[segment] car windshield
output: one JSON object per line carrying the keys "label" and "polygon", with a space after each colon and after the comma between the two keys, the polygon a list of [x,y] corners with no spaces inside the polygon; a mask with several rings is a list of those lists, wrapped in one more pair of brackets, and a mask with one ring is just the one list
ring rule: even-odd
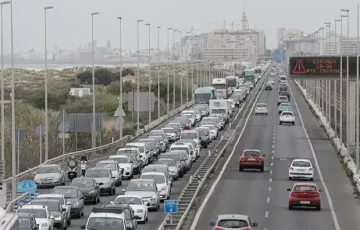
{"label": "car windshield", "polygon": [[248,222],[244,220],[228,219],[222,219],[224,220],[220,220],[217,225],[218,227],[231,228],[242,228],[249,227]]}
{"label": "car windshield", "polygon": [[37,173],[39,174],[54,173],[59,173],[59,168],[56,166],[42,166],[38,169]]}
{"label": "car windshield", "polygon": [[282,83],[281,82],[280,87],[287,87],[286,83]]}
{"label": "car windshield", "polygon": [[119,154],[136,154],[139,152],[137,150],[133,149],[120,149],[116,152]]}
{"label": "car windshield", "polygon": [[128,157],[130,161],[135,162],[136,162],[136,155],[133,154],[129,155],[131,154],[127,154],[127,158]]}
{"label": "car windshield", "polygon": [[92,179],[74,179],[71,183],[72,186],[75,186],[81,188],[90,188],[94,187],[94,183]]}
{"label": "car windshield", "polygon": [[88,170],[86,173],[86,177],[91,178],[109,178],[111,177],[110,174],[108,170]]}
{"label": "car windshield", "polygon": [[55,194],[61,194],[65,196],[65,198],[77,198],[78,196],[77,191],[76,189],[68,188],[64,188],[58,187],[54,189],[52,193]]}
{"label": "car windshield", "polygon": [[130,181],[130,182],[127,188],[127,191],[150,191],[155,192],[156,190],[156,188],[154,184],[148,181]]}
{"label": "car windshield", "polygon": [[[145,149],[144,146],[135,146],[135,145],[134,146],[131,146],[131,147],[136,148],[139,150],[139,152],[143,153],[143,152],[145,152]],[[159,134],[160,135],[160,134]],[[162,134],[161,135],[162,135]],[[129,146],[130,147],[130,146]]]}
{"label": "car windshield", "polygon": [[124,222],[122,218],[108,217],[90,217],[87,224],[86,229],[93,230],[105,230],[103,229],[110,230],[117,230],[124,229]]}
{"label": "car windshield", "polygon": [[138,205],[142,205],[143,203],[142,199],[137,197],[118,197],[117,199],[116,197],[115,203],[117,204],[121,204]]}
{"label": "car windshield", "polygon": [[316,191],[317,190],[315,186],[301,185],[297,185],[299,186],[295,186],[293,190],[297,192],[313,191]]}
{"label": "car windshield", "polygon": [[18,219],[19,223],[19,229],[26,230],[31,230],[30,219],[28,218],[20,218]]}
{"label": "car windshield", "polygon": [[142,174],[141,179],[152,179],[154,180],[156,184],[163,184],[165,183],[165,179],[164,175],[147,174],[146,174],[144,175],[143,176]]}
{"label": "car windshield", "polygon": [[120,164],[123,163],[129,163],[129,159],[126,157],[116,157],[114,158],[110,158],[115,160],[118,161],[116,162]]}
{"label": "car windshield", "polygon": [[293,116],[293,113],[289,112],[283,112],[282,115],[285,116]]}
{"label": "car windshield", "polygon": [[287,100],[289,99],[285,96],[281,96],[280,95],[279,100]]}
{"label": "car windshield", "polygon": [[311,166],[310,162],[306,161],[294,161],[292,164],[292,166],[297,167],[311,167]]}
{"label": "car windshield", "polygon": [[195,132],[184,132],[186,133],[181,133],[181,139],[197,139],[198,137],[197,133]]}
{"label": "car windshield", "polygon": [[246,151],[244,152],[244,156],[260,156],[261,155],[259,151],[253,151],[249,150],[251,151]]}
{"label": "car windshield", "polygon": [[266,108],[266,104],[257,104],[257,107],[260,108]]}
{"label": "car windshield", "polygon": [[172,129],[168,128],[166,129],[161,129],[166,133],[174,133],[174,129],[170,128]]}
{"label": "car windshield", "polygon": [[189,148],[184,146],[185,147],[177,146],[173,146],[172,145],[171,150],[183,150],[187,152],[188,155],[189,152]]}
{"label": "car windshield", "polygon": [[190,114],[182,114],[181,117],[184,118],[189,119],[194,117]]}
{"label": "car windshield", "polygon": [[200,136],[206,136],[207,133],[205,128],[198,128],[197,131],[198,132]]}
{"label": "car windshield", "polygon": [[31,209],[25,208],[21,208],[16,212],[21,213],[31,213],[33,214],[35,218],[48,218],[47,214],[45,209]]}
{"label": "car windshield", "polygon": [[290,104],[288,104],[282,103],[280,106],[280,107],[285,108],[290,108],[291,107]]}
{"label": "car windshield", "polygon": [[173,166],[175,166],[174,160],[172,159],[160,159],[156,162],[159,164],[164,164],[170,167]]}
{"label": "car windshield", "polygon": [[113,171],[116,170],[116,166],[115,163],[103,162],[99,162],[96,166],[96,167],[107,168]]}
{"label": "car windshield", "polygon": [[40,200],[35,200],[30,203],[33,205],[44,205],[48,206],[49,211],[57,212],[61,212],[60,207],[58,202],[43,202]]}

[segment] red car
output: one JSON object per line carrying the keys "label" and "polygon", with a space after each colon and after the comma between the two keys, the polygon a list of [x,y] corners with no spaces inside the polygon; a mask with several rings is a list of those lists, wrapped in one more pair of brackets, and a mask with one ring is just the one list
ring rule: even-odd
{"label": "red car", "polygon": [[291,210],[295,207],[315,207],[317,211],[318,210],[321,210],[321,204],[320,193],[322,190],[317,188],[317,185],[314,183],[295,183],[292,189],[287,189],[287,191],[290,191],[288,208]]}
{"label": "red car", "polygon": [[252,149],[248,149],[244,150],[240,158],[239,167],[239,171],[243,171],[243,169],[259,169],[262,173],[264,170],[264,160],[265,154],[261,154],[261,152],[260,150]]}

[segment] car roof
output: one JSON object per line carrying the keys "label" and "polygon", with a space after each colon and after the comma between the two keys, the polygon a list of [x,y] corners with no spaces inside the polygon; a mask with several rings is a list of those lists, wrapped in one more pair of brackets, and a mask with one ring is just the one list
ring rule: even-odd
{"label": "car roof", "polygon": [[98,162],[97,161],[97,165],[99,163],[116,163],[116,161],[114,160],[102,160]]}
{"label": "car roof", "polygon": [[296,182],[298,183],[294,183],[293,186],[293,187],[298,186],[313,186],[317,187],[317,184],[316,183],[308,182]]}
{"label": "car roof", "polygon": [[46,209],[46,206],[42,205],[36,205],[26,204],[22,206],[18,209]]}
{"label": "car roof", "polygon": [[243,152],[252,151],[261,152],[259,149],[244,149]]}
{"label": "car roof", "polygon": [[257,103],[257,105],[268,105],[265,103]]}
{"label": "car roof", "polygon": [[157,175],[164,176],[166,175],[162,172],[158,172],[150,171],[149,172],[145,172],[141,174],[144,175]]}
{"label": "car roof", "polygon": [[31,213],[17,213],[17,216],[20,218],[29,218],[31,216],[35,216]]}
{"label": "car roof", "polygon": [[218,220],[229,219],[237,219],[244,220],[248,221],[249,217],[247,215],[237,214],[220,214],[222,215],[218,215]]}
{"label": "car roof", "polygon": [[39,195],[35,197],[38,199],[44,197],[45,200],[46,198],[47,197],[57,197],[61,198],[59,197],[64,198],[66,197],[62,194],[39,194]]}
{"label": "car roof", "polygon": [[311,164],[311,161],[307,159],[295,159],[291,162],[302,161],[310,162]]}
{"label": "car roof", "polygon": [[197,133],[196,130],[192,129],[194,130],[185,130],[180,133]]}
{"label": "car roof", "polygon": [[[117,151],[122,150],[131,150],[138,151],[138,148],[134,147],[126,146],[122,148],[117,149],[119,150]],[[131,143],[126,143],[129,144],[133,144]]]}
{"label": "car roof", "polygon": [[108,157],[110,158],[129,158],[127,157],[129,156],[120,154],[118,155],[112,155]]}
{"label": "car roof", "polygon": [[154,180],[150,179],[131,179],[131,181],[138,182],[144,182],[142,181],[147,182],[154,182]]}
{"label": "car roof", "polygon": [[92,167],[94,168],[90,168],[86,171],[93,170],[101,170],[112,171],[108,168],[104,167]]}
{"label": "car roof", "polygon": [[[153,168],[164,167],[165,168],[166,167],[167,169],[167,166],[162,164],[158,164],[154,163],[156,164],[152,164],[144,167],[147,168]],[[161,158],[164,159],[168,159],[166,158]],[[174,159],[168,158],[172,160]]]}
{"label": "car roof", "polygon": [[124,194],[122,195],[118,195],[115,199],[116,201],[117,198],[128,197],[138,198],[142,200],[142,197],[137,195],[128,194]]}
{"label": "car roof", "polygon": [[132,143],[128,143],[124,146],[143,146],[147,143],[139,142],[130,142]]}

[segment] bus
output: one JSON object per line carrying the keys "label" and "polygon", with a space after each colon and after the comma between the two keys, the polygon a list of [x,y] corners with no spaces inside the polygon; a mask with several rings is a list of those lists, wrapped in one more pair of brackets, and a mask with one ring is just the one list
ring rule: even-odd
{"label": "bus", "polygon": [[237,77],[235,76],[227,76],[226,78],[229,89],[230,89],[230,93],[232,93],[235,88],[236,90],[237,82]]}
{"label": "bus", "polygon": [[205,104],[203,103],[209,104],[209,100],[214,99],[216,99],[215,92],[215,88],[213,87],[199,87],[201,88],[197,88],[194,93],[195,103],[196,104]]}
{"label": "bus", "polygon": [[244,72],[245,83],[246,82],[250,82],[254,84],[255,84],[255,70],[253,69],[246,69]]}
{"label": "bus", "polygon": [[0,207],[0,229],[3,230],[19,230],[19,222],[17,214],[13,213],[7,213],[4,209]]}
{"label": "bus", "polygon": [[214,78],[212,82],[212,87],[216,88],[215,89],[215,96],[218,98],[228,98],[229,95],[227,81],[225,78]]}

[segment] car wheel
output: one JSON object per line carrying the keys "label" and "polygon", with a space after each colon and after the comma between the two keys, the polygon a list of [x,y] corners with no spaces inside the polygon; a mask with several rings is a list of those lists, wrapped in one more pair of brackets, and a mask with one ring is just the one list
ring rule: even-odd
{"label": "car wheel", "polygon": [[242,172],[243,170],[243,169],[240,165],[239,167],[239,172]]}
{"label": "car wheel", "polygon": [[112,194],[115,195],[116,193],[116,191],[115,186],[112,191]]}
{"label": "car wheel", "polygon": [[319,211],[321,210],[321,205],[317,205],[319,206],[316,206],[316,210]]}
{"label": "car wheel", "polygon": [[289,211],[290,210],[294,209],[293,208],[293,207],[290,203],[288,206]]}
{"label": "car wheel", "polygon": [[114,191],[111,189],[110,188],[108,193],[110,197],[111,196],[114,194],[112,192]]}
{"label": "car wheel", "polygon": [[99,203],[98,202],[98,197],[96,196],[93,201],[92,203],[95,204]]}
{"label": "car wheel", "polygon": [[148,216],[146,214],[145,223],[148,222]]}
{"label": "car wheel", "polygon": [[264,172],[264,165],[262,165],[260,169],[260,172]]}
{"label": "car wheel", "polygon": [[279,122],[279,125],[282,125],[282,122]]}
{"label": "car wheel", "polygon": [[68,219],[67,220],[67,225],[71,225],[71,218],[70,218]]}
{"label": "car wheel", "polygon": [[295,122],[292,122],[293,127],[295,124]]}
{"label": "car wheel", "polygon": [[255,117],[257,114],[258,113],[255,113]]}
{"label": "car wheel", "polygon": [[100,193],[97,198],[97,203],[98,203],[102,202],[100,200]]}
{"label": "car wheel", "polygon": [[80,219],[82,215],[81,211],[80,210],[76,217],[79,219]]}

